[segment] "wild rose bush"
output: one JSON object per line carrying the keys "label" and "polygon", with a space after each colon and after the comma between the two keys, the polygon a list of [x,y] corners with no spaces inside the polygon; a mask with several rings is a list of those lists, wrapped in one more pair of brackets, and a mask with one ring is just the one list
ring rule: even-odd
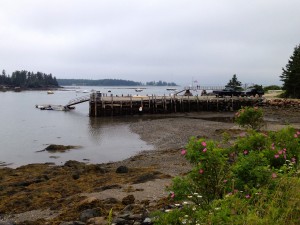
{"label": "wild rose bush", "polygon": [[300,131],[289,127],[277,132],[259,132],[252,130],[242,135],[229,147],[219,142],[192,137],[184,150],[181,153],[194,167],[185,177],[176,177],[173,181],[170,198],[175,202],[179,201],[185,203],[180,208],[167,213],[158,213],[156,224],[242,224],[247,220],[247,224],[278,224],[284,220],[290,224],[298,224],[300,217],[300,195],[298,190],[300,186],[299,164],[300,152]]}
{"label": "wild rose bush", "polygon": [[254,129],[255,130],[259,130],[264,124],[263,115],[263,111],[261,108],[255,107],[242,107],[235,115],[235,122],[240,126],[246,128]]}
{"label": "wild rose bush", "polygon": [[[222,197],[225,185],[224,181],[228,175],[230,165],[227,163],[228,159],[228,150],[220,146],[218,142],[210,141],[206,141],[202,139],[191,138],[185,150],[180,153],[185,156],[194,166],[191,172],[186,177],[182,178],[176,178],[174,181],[175,195],[177,199],[182,199],[188,196],[193,196],[189,199],[203,206],[208,203],[215,199]],[[201,198],[193,195],[193,193],[202,193]]]}

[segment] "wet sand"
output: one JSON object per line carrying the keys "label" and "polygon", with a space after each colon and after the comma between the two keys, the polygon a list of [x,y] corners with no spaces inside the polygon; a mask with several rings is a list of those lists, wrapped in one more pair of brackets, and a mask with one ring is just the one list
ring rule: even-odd
{"label": "wet sand", "polygon": [[[202,137],[210,139],[221,140],[223,131],[229,132],[234,136],[244,131],[233,123],[234,112],[222,112],[218,113],[202,112],[200,113],[179,114],[175,116],[145,117],[140,121],[133,122],[130,126],[131,131],[140,135],[141,139],[155,146],[155,150],[145,151],[122,161],[93,165],[87,165],[83,163],[73,162],[60,166],[56,166],[43,164],[39,165],[30,165],[15,169],[0,169],[0,175],[2,186],[0,193],[2,200],[0,204],[0,221],[13,220],[20,223],[26,220],[36,221],[43,220],[34,224],[43,224],[47,218],[52,225],[64,220],[69,221],[78,218],[85,198],[102,208],[104,218],[108,213],[110,208],[114,207],[115,215],[127,205],[122,204],[122,200],[129,195],[134,195],[135,203],[138,207],[137,211],[158,209],[168,195],[166,188],[170,184],[173,177],[187,173],[192,167],[180,154],[181,149],[185,146],[191,136]],[[277,130],[289,124],[300,129],[300,115],[299,110],[283,110],[265,109],[266,124],[265,129]],[[128,172],[123,174],[115,173],[119,165],[128,167]],[[31,196],[35,196],[31,199],[27,199]]]}

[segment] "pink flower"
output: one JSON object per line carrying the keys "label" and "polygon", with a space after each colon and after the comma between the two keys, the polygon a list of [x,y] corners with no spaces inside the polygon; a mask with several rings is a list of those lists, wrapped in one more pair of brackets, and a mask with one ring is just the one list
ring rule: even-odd
{"label": "pink flower", "polygon": [[201,142],[202,146],[206,147],[207,146],[206,142],[202,142],[202,144]]}
{"label": "pink flower", "polygon": [[279,155],[277,154],[274,155],[275,158],[279,158]]}
{"label": "pink flower", "polygon": [[184,155],[188,152],[184,149],[181,150],[181,155]]}
{"label": "pink flower", "polygon": [[245,149],[243,152],[244,155],[247,155],[248,153],[247,149],[246,151]]}
{"label": "pink flower", "polygon": [[277,176],[277,174],[276,173],[272,173],[272,177],[274,180]]}
{"label": "pink flower", "polygon": [[204,172],[203,168],[202,170],[201,168],[199,171],[200,174],[203,174]]}
{"label": "pink flower", "polygon": [[280,156],[283,152],[283,150],[279,150],[281,151],[278,151],[278,153]]}
{"label": "pink flower", "polygon": [[245,137],[247,135],[245,134],[247,133],[243,132],[238,135],[241,137]]}
{"label": "pink flower", "polygon": [[275,149],[275,145],[276,144],[272,143],[271,148],[273,151]]}
{"label": "pink flower", "polygon": [[297,131],[296,134],[299,135],[300,135],[300,131]]}
{"label": "pink flower", "polygon": [[298,138],[298,135],[296,134],[293,135],[295,136],[293,137]]}
{"label": "pink flower", "polygon": [[294,158],[291,158],[292,163],[295,163],[296,162],[296,158],[292,157]]}
{"label": "pink flower", "polygon": [[205,148],[204,147],[203,152],[206,152],[207,150],[207,148]]}
{"label": "pink flower", "polygon": [[245,197],[245,198],[249,199],[251,197],[248,193]]}
{"label": "pink flower", "polygon": [[175,193],[173,191],[170,196],[172,198],[176,197],[175,196]]}
{"label": "pink flower", "polygon": [[227,183],[227,180],[226,179],[222,182]]}

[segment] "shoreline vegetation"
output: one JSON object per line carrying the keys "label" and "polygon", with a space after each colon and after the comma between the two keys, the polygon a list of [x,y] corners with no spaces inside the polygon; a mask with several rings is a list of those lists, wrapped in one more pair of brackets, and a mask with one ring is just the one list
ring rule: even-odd
{"label": "shoreline vegetation", "polygon": [[11,75],[7,74],[5,70],[2,70],[2,74],[0,74],[0,91],[11,90],[28,90],[51,89],[59,88],[62,86],[178,86],[175,82],[157,81],[159,82],[153,81],[147,82],[145,83],[127,80],[117,79],[101,79],[97,80],[81,79],[56,79],[56,77],[51,74],[47,74],[42,72],[30,72],[25,70],[17,71],[13,72]]}
{"label": "shoreline vegetation", "polygon": [[[121,224],[127,221],[138,221],[142,222],[146,220],[151,224],[150,213],[156,210],[164,211],[173,207],[174,203],[165,187],[171,187],[173,177],[187,175],[193,166],[181,155],[181,150],[186,146],[190,137],[203,138],[218,141],[223,140],[225,131],[229,142],[236,140],[245,131],[226,119],[235,115],[231,112],[224,112],[218,113],[205,112],[181,115],[176,118],[172,117],[158,118],[150,121],[146,120],[137,122],[131,124],[132,131],[138,133],[142,139],[156,146],[155,150],[142,152],[122,161],[99,164],[87,164],[82,162],[68,161],[62,166],[58,166],[51,164],[32,164],[13,169],[5,167],[0,169],[0,178],[1,182],[0,191],[1,200],[0,205],[0,221],[5,221],[9,224],[34,224],[38,225],[45,224],[65,225],[70,224],[105,224],[112,219],[117,224]],[[273,130],[280,130],[288,125],[300,130],[300,111],[298,107],[286,108],[272,107],[264,109],[266,122],[262,130],[268,131]]]}
{"label": "shoreline vegetation", "polygon": [[178,86],[177,84],[173,82],[159,81],[158,82],[154,81],[147,82],[145,83],[127,80],[117,79],[100,79],[96,80],[82,79],[57,79],[59,85],[64,86],[70,86],[74,85],[81,86]]}

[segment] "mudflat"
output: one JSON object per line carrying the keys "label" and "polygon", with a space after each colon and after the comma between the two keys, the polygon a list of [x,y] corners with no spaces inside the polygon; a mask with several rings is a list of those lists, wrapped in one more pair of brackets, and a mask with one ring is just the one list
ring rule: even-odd
{"label": "mudflat", "polygon": [[[128,211],[133,215],[139,215],[144,219],[151,211],[159,209],[168,203],[169,192],[166,188],[171,184],[173,177],[187,173],[191,169],[191,165],[179,154],[192,136],[218,140],[222,140],[222,135],[225,131],[233,137],[237,136],[244,131],[233,123],[234,112],[201,112],[197,113],[179,114],[170,116],[144,117],[142,121],[133,122],[130,126],[131,130],[140,135],[141,139],[155,146],[155,150],[145,151],[122,161],[100,164],[89,164],[73,161],[68,161],[62,166],[56,166],[52,164],[33,164],[20,167],[15,169],[7,168],[0,169],[0,179],[1,183],[0,190],[0,221],[11,222],[18,224],[62,224],[66,221],[80,221],[84,224],[102,224],[98,221],[106,221],[111,209],[113,217]],[[277,130],[289,125],[300,130],[300,110],[296,108],[289,109],[271,108],[265,108],[265,130]],[[94,210],[98,212],[89,216],[84,216],[87,210]]]}

